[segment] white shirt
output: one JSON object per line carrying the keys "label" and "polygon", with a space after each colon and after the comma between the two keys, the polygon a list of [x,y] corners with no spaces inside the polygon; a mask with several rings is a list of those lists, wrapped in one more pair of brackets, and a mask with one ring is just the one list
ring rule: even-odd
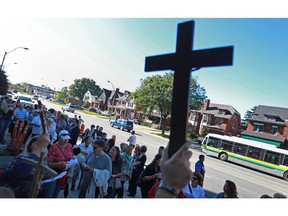
{"label": "white shirt", "polygon": [[128,139],[127,141],[129,141],[129,144],[134,145],[136,145],[136,135],[131,135]]}
{"label": "white shirt", "polygon": [[[188,184],[183,190],[184,195],[188,198],[204,198],[205,194],[204,189],[199,185],[196,186],[196,188],[193,188],[192,185],[193,184]],[[189,190],[189,185],[190,185],[190,189]],[[190,192],[192,191],[192,193]],[[191,188],[191,191],[190,190]]]}
{"label": "white shirt", "polygon": [[88,156],[88,154],[93,152],[93,149],[92,144],[89,144],[87,148],[84,141],[83,143],[79,144],[80,152],[84,152],[87,153]]}

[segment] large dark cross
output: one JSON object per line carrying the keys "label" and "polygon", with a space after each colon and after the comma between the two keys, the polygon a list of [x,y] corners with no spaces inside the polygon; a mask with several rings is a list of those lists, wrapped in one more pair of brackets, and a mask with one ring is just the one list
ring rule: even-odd
{"label": "large dark cross", "polygon": [[233,55],[233,46],[193,51],[194,20],[187,22],[178,24],[177,40],[176,49],[176,53],[167,54],[155,56],[146,57],[145,68],[145,72],[164,70],[171,70],[175,71],[174,75],[172,108],[171,121],[171,128],[169,146],[169,158],[187,141],[187,121],[190,104],[191,74],[192,70],[198,69],[204,67],[219,66],[232,65]]}

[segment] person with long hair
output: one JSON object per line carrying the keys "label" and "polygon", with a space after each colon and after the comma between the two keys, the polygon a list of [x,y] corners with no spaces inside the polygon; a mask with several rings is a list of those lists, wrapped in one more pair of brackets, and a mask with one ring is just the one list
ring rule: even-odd
{"label": "person with long hair", "polygon": [[143,177],[141,187],[141,192],[142,198],[147,198],[148,193],[155,183],[156,182],[161,180],[161,172],[160,168],[161,154],[156,154],[152,162],[148,165],[147,166],[143,172]]}
{"label": "person with long hair", "polygon": [[117,198],[123,198],[124,188],[124,182],[121,182],[121,176],[124,176],[125,174],[123,171],[123,161],[120,156],[120,148],[117,146],[113,146],[110,150],[109,154],[112,162],[112,174],[109,180],[108,181],[108,194],[103,198],[114,198],[117,194]]}
{"label": "person with long hair", "polygon": [[[141,174],[141,173],[144,169],[144,166],[146,162],[147,158],[146,154],[147,148],[145,145],[142,145],[139,149],[139,153],[140,155],[133,163],[132,175],[130,180],[129,183],[129,190],[128,188],[129,193],[128,196],[133,197],[135,197],[137,190],[137,180]],[[134,151],[134,152],[138,152],[137,144]]]}
{"label": "person with long hair", "polygon": [[229,180],[226,180],[224,185],[223,188],[223,192],[216,194],[218,195],[214,198],[238,198],[237,188],[235,183]]}

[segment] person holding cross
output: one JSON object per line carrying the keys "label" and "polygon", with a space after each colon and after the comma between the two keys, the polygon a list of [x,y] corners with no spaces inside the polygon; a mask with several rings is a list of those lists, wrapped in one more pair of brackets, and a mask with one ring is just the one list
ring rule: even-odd
{"label": "person holding cross", "polygon": [[45,152],[50,141],[48,133],[44,133],[39,136],[35,136],[31,138],[28,142],[25,147],[25,151],[14,158],[9,168],[5,170],[0,171],[0,184],[4,185],[12,189],[14,193],[16,198],[28,198],[28,195],[30,188],[31,183],[33,178],[34,170],[33,166],[24,162],[25,158],[31,159],[38,162],[41,152]]}

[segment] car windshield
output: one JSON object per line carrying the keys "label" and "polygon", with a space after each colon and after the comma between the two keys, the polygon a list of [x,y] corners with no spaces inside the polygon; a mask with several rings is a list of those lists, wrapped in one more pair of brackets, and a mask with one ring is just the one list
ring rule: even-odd
{"label": "car windshield", "polygon": [[22,96],[17,99],[23,100],[29,102],[33,102],[31,98]]}

